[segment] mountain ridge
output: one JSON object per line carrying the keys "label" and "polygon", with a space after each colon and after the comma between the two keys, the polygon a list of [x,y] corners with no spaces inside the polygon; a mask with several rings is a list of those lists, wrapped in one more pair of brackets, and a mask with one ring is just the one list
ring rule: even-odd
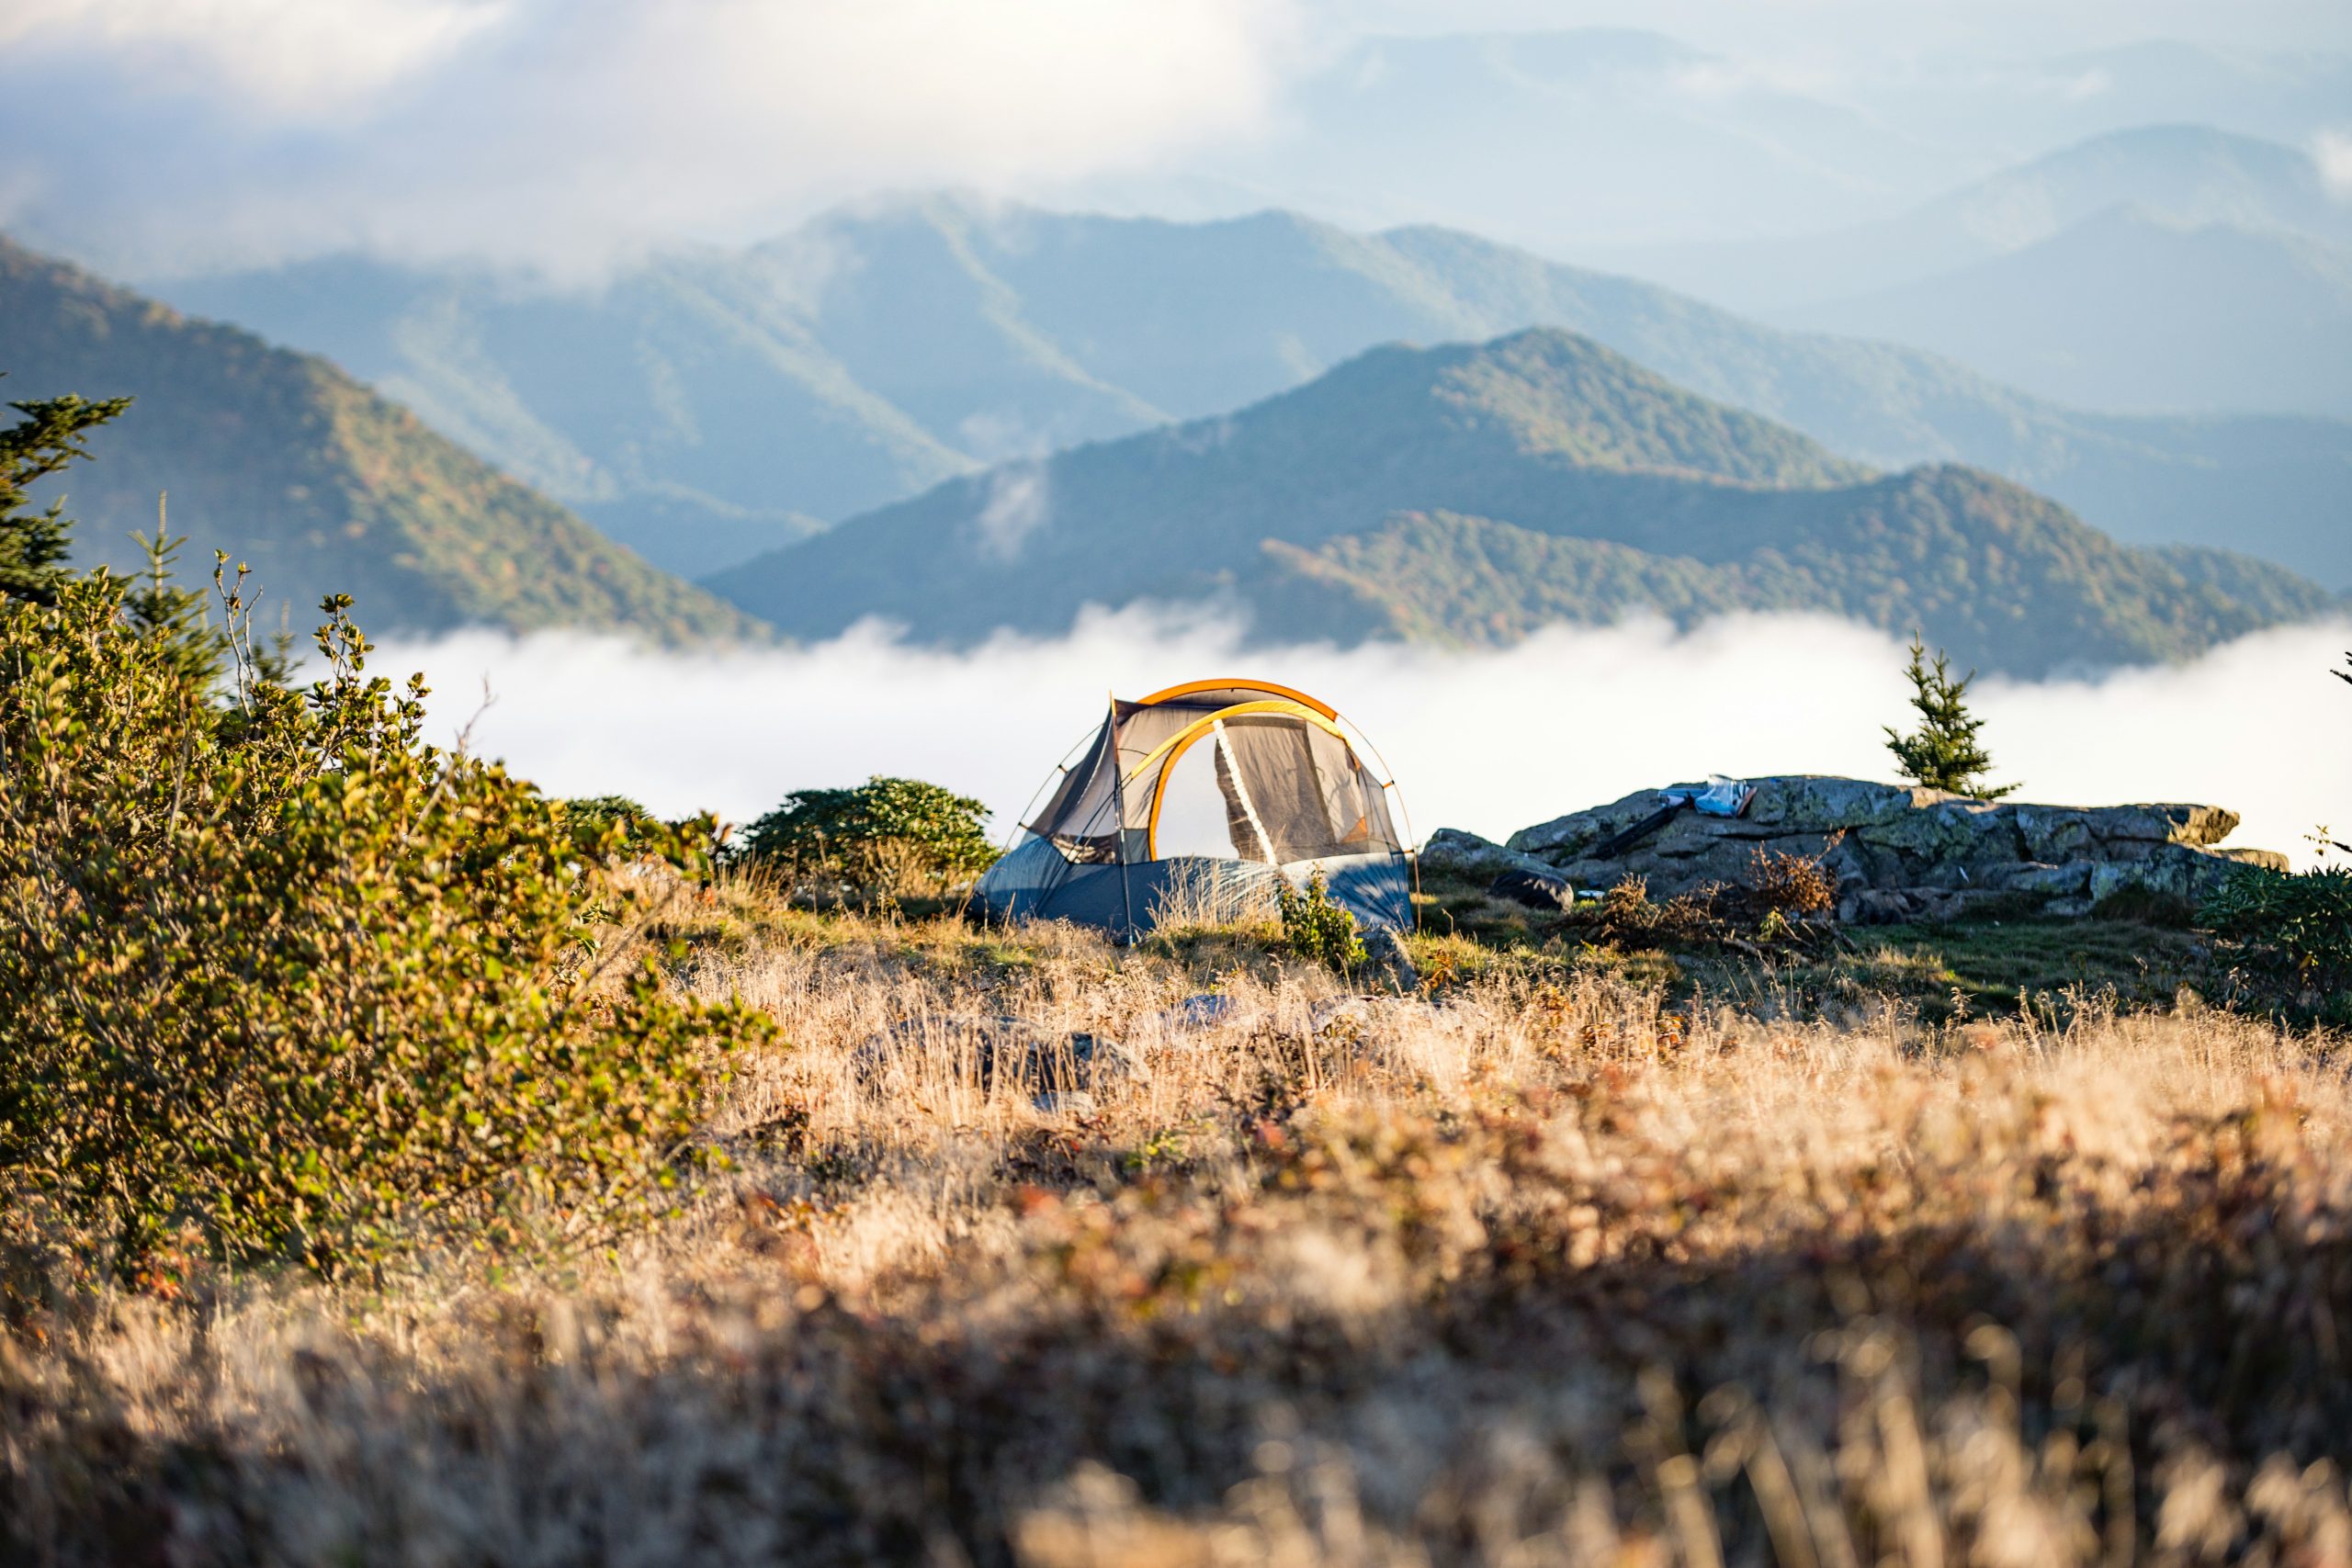
{"label": "mountain ridge", "polygon": [[[1769,327],[1649,284],[1566,266],[1478,237],[1421,225],[1364,235],[1279,210],[1209,224],[1077,215],[933,198],[834,212],[745,253],[670,258],[594,297],[506,301],[491,281],[343,263],[174,288],[175,299],[323,351],[394,392],[440,378],[462,390],[467,354],[485,353],[560,441],[522,436],[489,455],[568,500],[616,536],[696,573],[722,566],[740,544],[774,545],[996,462],[1233,409],[1296,385],[1380,342],[1486,340],[1531,324],[1579,330],[1700,393],[1799,428],[1838,453],[1879,466],[1964,460],[2056,495],[2097,524],[2138,541],[2247,545],[2246,518],[2275,532],[2274,558],[2352,584],[2352,423],[2295,418],[2114,418],[2049,405],[1922,351]],[[544,452],[599,453],[588,472],[555,472]]]}
{"label": "mountain ridge", "polygon": [[1821,232],[1729,244],[1610,252],[1613,262],[1773,320],[1804,321],[1824,302],[1913,285],[2048,241],[2083,221],[2119,206],[2133,207],[2183,227],[2224,223],[2251,231],[2291,234],[2339,245],[2352,243],[2352,209],[2332,196],[2309,152],[2268,140],[2196,124],[2165,123],[2105,131],[1982,175],[1894,216]]}
{"label": "mountain ridge", "polygon": [[92,442],[93,458],[39,486],[42,497],[62,495],[77,523],[75,560],[131,568],[141,559],[127,535],[153,528],[160,493],[169,493],[169,526],[202,551],[217,547],[253,565],[259,588],[299,618],[328,592],[352,592],[363,622],[378,634],[489,626],[519,631],[560,627],[636,633],[683,646],[763,636],[740,611],[635,558],[582,522],[426,427],[413,412],[380,398],[322,358],[275,347],[238,327],[199,320],[0,237],[0,331],[10,397],[131,395],[132,406]]}
{"label": "mountain ridge", "polygon": [[[830,637],[869,617],[903,625],[918,641],[969,645],[1004,629],[1038,636],[1062,631],[1084,605],[1232,599],[1252,612],[1256,636],[1402,636],[1435,641],[1510,640],[1544,619],[1606,621],[1645,609],[1687,616],[1734,609],[1826,609],[1901,632],[1918,625],[1968,662],[2022,672],[2184,657],[2227,637],[2331,607],[2332,597],[2290,573],[2245,558],[2164,554],[2118,545],[2053,502],[1988,473],[1950,465],[1877,474],[1769,421],[1708,401],[1591,341],[1557,329],[1532,329],[1478,345],[1375,348],[1307,384],[1230,414],[1069,449],[1049,458],[964,477],[707,580],[714,590],[796,637]],[[1470,557],[1497,549],[1521,558],[1511,571]]]}
{"label": "mountain ridge", "polygon": [[1907,285],[1828,302],[1789,316],[1792,323],[1904,342],[1957,357],[2038,396],[2128,410],[2302,412],[2352,418],[2352,249],[2297,233],[2263,231],[2225,222],[2190,223],[2120,204],[2083,219],[2041,240]]}

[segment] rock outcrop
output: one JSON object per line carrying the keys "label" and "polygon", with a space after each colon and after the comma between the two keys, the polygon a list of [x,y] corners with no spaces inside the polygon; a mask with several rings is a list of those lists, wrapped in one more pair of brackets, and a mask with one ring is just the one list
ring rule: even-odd
{"label": "rock outcrop", "polygon": [[1474,836],[1449,831],[1442,863],[1475,874],[1530,856],[1581,888],[1603,888],[1632,877],[1645,878],[1653,897],[1669,897],[1711,884],[1739,886],[1750,881],[1758,850],[1821,858],[1838,880],[1838,917],[1855,922],[1940,919],[1978,912],[2084,916],[2117,894],[2136,892],[2195,902],[2215,886],[2233,863],[2286,866],[2282,855],[2219,846],[2239,821],[2234,813],[2211,806],[2168,804],[2081,807],[1982,801],[1933,790],[1834,777],[1795,775],[1760,779],[1747,813],[1735,818],[1706,817],[1686,808],[1645,838],[1602,860],[1589,852],[1659,809],[1661,791],[1651,790],[1522,829],[1484,857]]}
{"label": "rock outcrop", "polygon": [[1482,882],[1513,870],[1542,875],[1557,875],[1554,866],[1532,854],[1521,852],[1464,830],[1443,827],[1433,833],[1418,855],[1422,873],[1451,875]]}

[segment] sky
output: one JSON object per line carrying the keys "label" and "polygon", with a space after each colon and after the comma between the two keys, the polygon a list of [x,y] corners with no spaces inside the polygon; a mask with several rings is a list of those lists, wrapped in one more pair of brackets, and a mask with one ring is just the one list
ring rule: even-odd
{"label": "sky", "polygon": [[[1497,0],[0,0],[0,230],[141,279],[354,249],[402,259],[462,258],[591,277],[650,248],[763,236],[824,206],[887,191],[944,186],[1018,197],[1169,201],[1213,167],[1204,201],[1232,203],[1252,189],[1311,200],[1319,172],[1283,165],[1302,85],[1367,32],[1645,26],[1724,58],[1683,85],[1699,93],[1761,84],[1830,104],[1865,99],[1924,70],[1947,87],[1987,62],[2030,60],[2160,37],[2236,51],[2352,50],[2352,6],[2300,0],[1601,0],[1565,6]],[[1966,110],[1996,134],[2002,101],[1987,97]],[[1973,166],[1965,158],[1919,163],[1936,175]],[[1375,211],[1360,191],[1336,208]]]}

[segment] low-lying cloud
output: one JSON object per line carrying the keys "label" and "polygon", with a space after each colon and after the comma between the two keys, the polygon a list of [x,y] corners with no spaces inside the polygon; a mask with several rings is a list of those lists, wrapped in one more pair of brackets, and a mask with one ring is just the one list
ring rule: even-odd
{"label": "low-lying cloud", "polygon": [[[794,788],[854,783],[875,773],[922,776],[985,799],[1003,837],[1059,758],[1098,723],[1109,692],[1130,697],[1200,675],[1248,674],[1315,692],[1361,726],[1395,771],[1416,833],[1455,825],[1496,837],[1558,814],[1708,773],[1890,774],[1881,726],[1909,720],[1899,645],[1867,627],[1814,617],[1731,617],[1682,635],[1659,623],[1605,629],[1553,628],[1510,650],[1453,653],[1391,646],[1237,650],[1233,628],[1210,620],[1125,612],[1090,615],[1062,639],[1001,639],[967,655],[907,648],[869,628],[805,649],[695,656],[650,654],[613,641],[471,634],[383,649],[378,668],[427,671],[445,736],[473,717],[472,744],[560,794],[628,793],[663,813],[709,808],[743,822]],[[2315,825],[2352,826],[2352,695],[2327,674],[2352,644],[2352,625],[2260,633],[2185,666],[2121,671],[2095,681],[1981,682],[1975,697],[2000,781],[2022,781],[2025,799],[2071,804],[2188,800],[2226,805],[2245,818],[2233,842],[2278,849],[2307,864]],[[476,716],[485,679],[496,700]]]}
{"label": "low-lying cloud", "polygon": [[1041,463],[1018,463],[1001,468],[989,479],[987,502],[974,522],[983,551],[1000,561],[1015,559],[1027,538],[1050,519],[1050,483],[1046,467]]}

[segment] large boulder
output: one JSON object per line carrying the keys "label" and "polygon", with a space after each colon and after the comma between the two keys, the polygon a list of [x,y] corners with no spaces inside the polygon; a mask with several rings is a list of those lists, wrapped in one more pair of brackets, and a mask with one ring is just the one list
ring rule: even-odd
{"label": "large boulder", "polygon": [[1820,857],[1838,880],[1839,917],[1849,919],[1939,919],[1996,909],[2078,915],[2129,889],[2194,902],[2211,891],[2236,863],[2285,866],[2284,858],[2267,852],[2218,848],[2239,819],[2222,807],[2178,803],[2080,807],[1985,801],[1928,789],[1836,777],[1797,775],[1758,779],[1747,812],[1734,818],[1706,817],[1686,807],[1651,833],[1603,854],[1611,840],[1659,810],[1668,791],[1647,790],[1520,830],[1498,852],[1535,858],[1578,886],[1604,887],[1639,876],[1657,898],[1751,880],[1760,852]]}
{"label": "large boulder", "polygon": [[1534,856],[1504,847],[1467,830],[1442,828],[1434,832],[1418,853],[1419,865],[1423,874],[1450,875],[1483,882],[1515,869],[1543,875],[1554,874],[1552,866]]}

